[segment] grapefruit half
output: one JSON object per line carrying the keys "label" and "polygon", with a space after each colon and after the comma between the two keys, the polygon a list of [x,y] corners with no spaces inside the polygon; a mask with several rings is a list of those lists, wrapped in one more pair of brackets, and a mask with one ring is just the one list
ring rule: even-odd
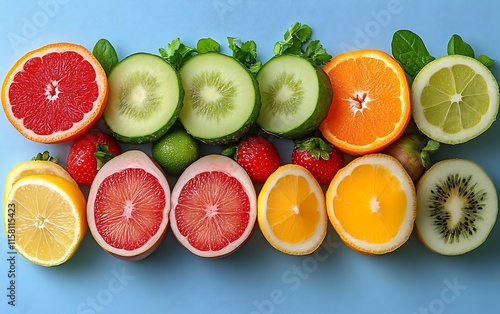
{"label": "grapefruit half", "polygon": [[47,143],[54,143],[63,142],[74,138],[91,128],[101,115],[104,109],[108,95],[107,77],[101,65],[91,52],[83,46],[71,43],[56,43],[47,45],[27,53],[18,60],[8,72],[2,84],[1,100],[3,109],[10,123],[25,137],[36,142]]}
{"label": "grapefruit half", "polygon": [[155,251],[163,239],[167,231],[170,206],[170,190],[168,182],[164,174],[145,152],[137,150],[131,150],[114,157],[101,168],[95,178],[90,188],[87,205],[87,218],[90,231],[97,243],[106,251],[116,257],[127,260],[141,260]]}
{"label": "grapefruit half", "polygon": [[251,180],[243,168],[232,159],[228,157],[213,154],[204,156],[193,163],[182,173],[172,190],[172,207],[170,213],[170,221],[172,232],[180,243],[194,254],[203,257],[222,257],[234,252],[246,241],[254,227],[257,214],[257,204],[256,193]]}

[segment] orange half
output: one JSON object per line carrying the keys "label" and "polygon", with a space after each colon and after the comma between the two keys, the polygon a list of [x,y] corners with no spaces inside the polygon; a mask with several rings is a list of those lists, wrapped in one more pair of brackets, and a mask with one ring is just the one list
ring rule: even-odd
{"label": "orange half", "polygon": [[393,157],[383,154],[369,154],[355,159],[338,172],[327,189],[326,196],[326,204],[328,216],[334,228],[345,243],[356,251],[369,254],[381,254],[393,251],[405,243],[411,234],[416,216],[416,194],[414,185],[411,179],[400,163]]}
{"label": "orange half", "polygon": [[364,49],[342,53],[330,60],[324,67],[331,81],[334,96],[327,116],[320,125],[320,130],[325,138],[341,150],[352,155],[361,155],[378,152],[393,142],[402,135],[408,124],[411,116],[410,95],[410,90],[405,73],[397,61],[382,51],[370,49]]}
{"label": "orange half", "polygon": [[24,136],[32,141],[44,143],[59,143],[75,138],[92,127],[102,114],[108,97],[108,86],[106,74],[98,61],[89,50],[80,45],[69,43],[57,43],[47,45],[27,53],[18,60],[8,72],[3,82],[1,94],[2,106],[9,122]]}

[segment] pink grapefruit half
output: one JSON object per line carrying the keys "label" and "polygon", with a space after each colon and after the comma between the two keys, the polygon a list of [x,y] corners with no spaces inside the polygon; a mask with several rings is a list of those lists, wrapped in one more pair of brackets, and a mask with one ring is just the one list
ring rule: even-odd
{"label": "pink grapefruit half", "polygon": [[108,83],[106,74],[99,62],[88,49],[80,45],[69,43],[53,43],[24,54],[11,68],[3,81],[1,93],[2,107],[10,123],[25,137],[35,142],[48,143],[55,143],[64,142],[75,138],[89,130],[97,121],[103,113],[108,97]]}
{"label": "pink grapefruit half", "polygon": [[163,239],[167,231],[170,206],[170,190],[168,182],[164,174],[145,152],[137,150],[130,150],[115,157],[106,163],[99,171],[90,188],[87,205],[87,218],[90,231],[97,243],[106,251],[116,257],[127,260],[141,260],[155,251]]}
{"label": "pink grapefruit half", "polygon": [[240,247],[248,238],[254,227],[257,214],[257,208],[256,193],[251,180],[243,168],[232,159],[221,155],[205,155],[193,163],[181,174],[172,191],[172,205],[170,213],[170,221],[172,232],[180,243],[194,254],[203,257],[220,257],[228,255]]}

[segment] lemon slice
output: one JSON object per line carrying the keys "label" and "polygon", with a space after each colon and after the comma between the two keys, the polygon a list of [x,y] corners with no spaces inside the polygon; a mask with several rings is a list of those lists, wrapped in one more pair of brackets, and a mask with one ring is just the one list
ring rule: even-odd
{"label": "lemon slice", "polygon": [[24,257],[31,262],[43,266],[55,266],[66,262],[75,252],[85,233],[87,228],[85,212],[86,208],[86,200],[80,189],[68,180],[52,175],[32,175],[20,179],[13,185],[6,202],[6,207],[4,211],[4,219],[5,229],[8,234],[14,234],[15,238],[9,238],[9,241],[13,240],[15,249]]}
{"label": "lemon slice", "polygon": [[286,164],[277,169],[265,182],[258,196],[258,224],[266,240],[277,250],[292,255],[304,255],[313,252],[320,246],[326,235],[328,220],[326,212],[324,193],[320,186],[310,172],[303,167],[293,164]]}
{"label": "lemon slice", "polygon": [[438,58],[426,65],[416,76],[411,89],[413,117],[419,129],[426,135],[434,140],[448,144],[457,144],[466,142],[478,136],[488,129],[496,118],[499,105],[499,89],[497,81],[489,69],[477,60],[470,57],[459,55],[450,55]]}
{"label": "lemon slice", "polygon": [[64,178],[76,186],[77,184],[68,172],[61,166],[52,161],[40,160],[30,160],[18,164],[10,170],[5,181],[4,190],[4,200],[6,200],[11,189],[14,183],[20,179],[27,176],[34,175],[45,174],[49,175],[53,175]]}

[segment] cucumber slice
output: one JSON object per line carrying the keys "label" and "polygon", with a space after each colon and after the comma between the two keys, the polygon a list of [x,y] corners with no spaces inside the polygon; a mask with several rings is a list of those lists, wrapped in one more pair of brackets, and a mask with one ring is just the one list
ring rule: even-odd
{"label": "cucumber slice", "polygon": [[163,136],[177,119],[182,107],[182,101],[184,93],[178,72],[160,57],[149,53],[137,53],[127,57],[118,63],[112,70],[108,78],[109,90],[108,102],[102,116],[115,137],[120,141],[137,144],[151,142]]}
{"label": "cucumber slice", "polygon": [[243,65],[231,57],[215,52],[209,52],[196,55],[183,64],[180,70],[181,80],[185,91],[184,102],[179,118],[186,131],[195,138],[205,143],[217,145],[234,143],[245,134],[258,117],[260,106],[260,96],[256,79]]}
{"label": "cucumber slice", "polygon": [[302,57],[294,55],[281,55],[272,58],[261,68],[256,77],[259,84],[262,105],[257,124],[264,130],[269,133],[280,137],[294,139],[303,137],[317,129],[322,121],[326,116],[330,107],[333,95],[331,84],[328,76],[322,69],[314,65],[308,60]]}

